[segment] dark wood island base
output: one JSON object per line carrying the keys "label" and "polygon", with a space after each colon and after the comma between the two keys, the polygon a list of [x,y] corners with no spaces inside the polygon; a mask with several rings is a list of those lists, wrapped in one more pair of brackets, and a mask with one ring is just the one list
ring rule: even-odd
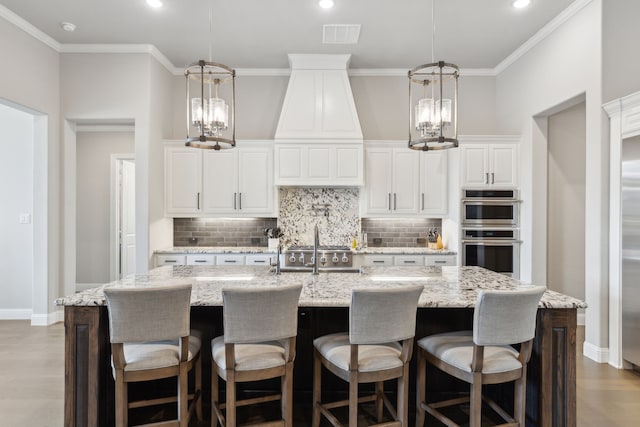
{"label": "dark wood island base", "polygon": [[[114,426],[114,384],[111,372],[108,318],[106,306],[80,306],[66,305],[65,313],[65,426]],[[537,317],[537,326],[532,357],[528,370],[527,393],[527,426],[554,427],[561,426],[576,427],[576,308],[540,308]],[[304,416],[310,426],[311,416],[312,339],[327,333],[348,330],[348,307],[300,307],[299,319],[294,381],[296,406],[304,408]],[[473,308],[418,308],[416,338],[440,332],[471,328]],[[203,388],[205,405],[209,397],[210,355],[210,339],[222,333],[222,308],[218,306],[193,306],[192,311],[192,328],[201,330],[203,334]],[[428,380],[429,393],[464,391],[462,387],[432,372]],[[514,389],[508,385],[491,392],[508,407]],[[411,421],[414,416],[414,401],[415,385],[412,380],[409,399]],[[327,390],[340,394],[346,387],[330,384]],[[411,374],[416,375],[414,365]]]}

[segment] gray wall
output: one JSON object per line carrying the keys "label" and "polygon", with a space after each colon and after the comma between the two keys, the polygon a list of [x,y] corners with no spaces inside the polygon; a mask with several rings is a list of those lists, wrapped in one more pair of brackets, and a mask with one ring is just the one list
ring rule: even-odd
{"label": "gray wall", "polygon": [[550,289],[581,299],[585,298],[585,255],[584,251],[585,241],[585,234],[585,152],[586,107],[584,102],[548,117],[548,226],[547,249],[547,284]]}
{"label": "gray wall", "polygon": [[134,152],[134,132],[78,132],[76,142],[77,158],[77,188],[76,199],[77,203],[76,254],[76,282],[81,283],[108,283],[110,278],[110,220],[111,198],[110,194],[111,176],[111,155],[118,153],[122,154]]}
{"label": "gray wall", "polygon": [[[350,81],[363,133],[364,140],[396,140],[406,138],[408,133],[408,78],[400,76],[381,77],[350,76]],[[237,101],[236,106],[237,121],[236,126],[236,138],[241,139],[273,139],[277,125],[289,78],[288,76],[268,76],[262,77],[240,76],[236,78]],[[459,134],[493,134],[497,133],[495,103],[496,98],[495,77],[479,77],[461,76],[459,82]],[[173,82],[174,109],[173,116],[173,138],[184,138],[185,134],[186,109],[184,77],[176,76]]]}
{"label": "gray wall", "polygon": [[638,52],[637,42],[640,38],[640,25],[638,25],[638,17],[640,17],[640,2],[636,0],[603,0],[603,101],[606,102],[640,91],[640,56]]}

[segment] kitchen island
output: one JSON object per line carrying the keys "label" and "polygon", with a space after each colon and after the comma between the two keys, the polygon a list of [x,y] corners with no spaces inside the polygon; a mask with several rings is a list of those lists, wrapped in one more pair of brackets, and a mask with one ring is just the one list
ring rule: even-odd
{"label": "kitchen island", "polygon": [[[303,284],[300,301],[295,380],[295,395],[297,404],[310,406],[312,358],[312,340],[317,336],[348,329],[348,310],[351,289],[359,287],[396,287],[405,284],[420,284],[425,287],[419,303],[416,337],[447,331],[470,328],[472,324],[473,308],[478,291],[485,289],[515,289],[530,285],[478,267],[366,267],[361,273],[325,273],[315,276],[305,273],[287,273],[275,276],[266,267],[164,266],[150,272],[58,299],[55,303],[65,306],[65,426],[113,426],[113,381],[111,375],[108,318],[103,292],[104,287],[134,287],[163,286],[182,283],[192,283],[192,327],[203,331],[203,373],[206,404],[209,367],[208,340],[222,333],[222,287],[252,287]],[[582,301],[548,290],[541,300],[533,352],[528,371],[527,426],[575,426],[576,412],[575,379],[576,309],[586,307]],[[434,393],[448,391],[451,384],[434,380]],[[498,399],[508,402],[508,389],[497,389]]]}

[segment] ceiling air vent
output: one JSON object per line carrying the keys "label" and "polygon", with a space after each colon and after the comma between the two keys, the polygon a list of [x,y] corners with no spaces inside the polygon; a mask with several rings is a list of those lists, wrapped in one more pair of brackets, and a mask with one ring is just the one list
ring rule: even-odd
{"label": "ceiling air vent", "polygon": [[323,26],[323,44],[354,44],[358,43],[361,25],[359,24],[327,24]]}

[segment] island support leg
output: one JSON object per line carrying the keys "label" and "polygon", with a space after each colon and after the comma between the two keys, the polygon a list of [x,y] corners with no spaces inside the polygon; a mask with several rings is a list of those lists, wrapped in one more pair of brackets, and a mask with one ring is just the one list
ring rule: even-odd
{"label": "island support leg", "polygon": [[65,312],[65,427],[90,427],[113,424],[113,381],[109,381],[108,376],[110,372],[108,341],[106,311],[99,307],[82,307],[66,306]]}

